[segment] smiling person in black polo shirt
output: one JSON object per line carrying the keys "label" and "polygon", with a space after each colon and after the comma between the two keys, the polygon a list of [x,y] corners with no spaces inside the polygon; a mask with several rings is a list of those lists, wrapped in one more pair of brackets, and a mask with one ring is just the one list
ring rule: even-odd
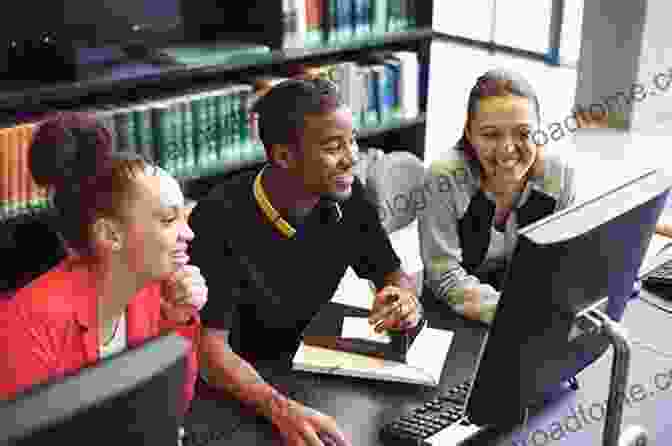
{"label": "smiling person in black polo shirt", "polygon": [[421,318],[421,306],[415,294],[414,281],[400,269],[400,262],[381,224],[375,207],[365,198],[362,184],[352,174],[357,155],[351,111],[343,103],[335,84],[323,79],[286,81],[274,87],[256,103],[255,110],[259,117],[259,130],[269,161],[262,169],[241,174],[215,188],[196,208],[190,222],[198,236],[191,244],[191,257],[208,281],[211,298],[200,313],[204,331],[200,345],[204,379],[211,385],[224,390],[269,419],[290,445],[350,445],[333,418],[285,397],[264,381],[254,368],[255,362],[265,359],[278,359],[290,361],[299,344],[301,332],[323,304],[330,300],[347,267],[351,265],[359,276],[374,281],[378,291],[370,316],[371,324],[383,320],[382,329],[405,330],[415,328]]}

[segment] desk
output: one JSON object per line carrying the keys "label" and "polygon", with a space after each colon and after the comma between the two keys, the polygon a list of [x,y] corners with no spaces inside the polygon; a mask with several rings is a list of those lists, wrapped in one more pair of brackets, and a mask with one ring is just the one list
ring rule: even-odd
{"label": "desk", "polygon": [[[440,385],[436,388],[337,376],[306,373],[277,368],[274,364],[259,364],[257,369],[271,383],[294,398],[335,418],[357,446],[382,445],[377,435],[380,426],[415,408],[442,391],[465,380],[472,373],[486,328],[478,323],[462,319],[437,303],[430,302],[425,304],[431,326],[455,330],[455,336],[445,364]],[[600,445],[603,422],[591,420],[575,432],[552,432],[553,422],[566,423],[572,408],[583,407],[587,417],[591,404],[606,401],[611,363],[610,351],[595,363],[579,374],[580,389],[567,395],[535,416],[530,416],[525,432],[532,433],[539,430],[528,445],[565,444]],[[663,444],[662,438],[672,438],[672,424],[666,421],[672,407],[672,361],[633,345],[631,370],[628,390],[634,397],[639,398],[638,385],[650,391],[655,390],[654,376],[658,373],[668,373],[668,382],[659,377],[659,387],[669,387],[630,405],[624,409],[623,426],[642,424],[649,430],[652,440],[658,439],[658,444]],[[278,444],[279,438],[267,421],[259,417],[241,415],[239,403],[228,401],[213,402],[196,399],[190,416],[192,422],[201,423],[205,420],[233,430],[212,445]],[[654,345],[660,350],[672,353],[672,339],[661,335],[672,317],[638,299],[630,302],[624,317],[624,323],[633,338]],[[522,445],[523,429],[505,433],[487,432],[474,438],[469,444],[484,445]],[[593,414],[599,418],[599,408],[593,408]]]}

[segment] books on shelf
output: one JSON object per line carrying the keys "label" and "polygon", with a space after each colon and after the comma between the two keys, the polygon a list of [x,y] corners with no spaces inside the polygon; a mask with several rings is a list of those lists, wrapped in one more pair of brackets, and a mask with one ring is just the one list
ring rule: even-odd
{"label": "books on shelf", "polygon": [[338,85],[344,100],[352,111],[356,127],[362,129],[393,125],[401,120],[416,118],[419,114],[419,66],[417,54],[412,52],[398,52],[379,56],[380,61],[376,63],[358,62],[341,62],[330,65],[301,67],[302,72],[296,75],[302,77],[322,76],[332,80]]}
{"label": "books on shelf", "polygon": [[6,219],[33,210],[47,208],[47,200],[46,193],[36,185],[29,171],[28,162],[28,151],[34,130],[35,123],[27,123],[0,129],[0,219]]}
{"label": "books on shelf", "polygon": [[265,159],[265,153],[254,131],[249,109],[254,89],[250,84],[231,84],[205,90],[188,92],[182,95],[137,103],[103,107],[92,111],[107,125],[113,135],[116,151],[131,151],[142,154],[146,159],[156,162],[176,177],[187,178],[209,175]]}
{"label": "books on shelf", "polygon": [[282,0],[283,27],[282,48],[311,48],[345,44],[358,41],[363,41],[382,36],[390,32],[402,32],[416,27],[416,2],[421,0]]}
{"label": "books on shelf", "polygon": [[[265,160],[266,154],[259,138],[256,116],[251,111],[254,102],[271,88],[289,77],[267,76],[248,79],[244,82],[227,84],[186,92],[180,95],[136,102],[102,105],[85,111],[95,114],[110,131],[114,150],[141,153],[146,159],[156,162],[178,178],[190,178],[211,175]],[[381,53],[375,60],[340,62],[328,65],[301,67],[299,72],[291,75],[305,77],[324,76],[337,83],[346,102],[352,110],[356,128],[363,129],[393,126],[401,120],[415,118],[419,113],[418,81],[419,69],[417,54],[412,52]],[[37,121],[0,130],[0,219],[11,217],[34,208],[38,210],[47,206],[46,194],[37,188],[28,170],[27,153],[34,128]],[[315,2],[309,10],[311,17],[315,17]],[[377,1],[371,0],[368,5],[374,5]]]}

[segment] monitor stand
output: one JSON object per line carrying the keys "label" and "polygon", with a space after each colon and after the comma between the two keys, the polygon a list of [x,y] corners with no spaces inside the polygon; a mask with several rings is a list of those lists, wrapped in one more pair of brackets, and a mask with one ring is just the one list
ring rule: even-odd
{"label": "monitor stand", "polygon": [[603,446],[647,446],[647,435],[645,430],[640,426],[633,425],[621,432],[622,414],[628,376],[630,366],[631,348],[626,330],[618,323],[614,321],[599,309],[592,309],[577,317],[576,323],[580,330],[593,335],[606,335],[613,347],[614,353],[606,415],[602,441]]}

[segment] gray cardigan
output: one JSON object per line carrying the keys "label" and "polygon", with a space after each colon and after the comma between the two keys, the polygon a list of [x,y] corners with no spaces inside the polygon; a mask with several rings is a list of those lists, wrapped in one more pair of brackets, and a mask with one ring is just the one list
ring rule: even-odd
{"label": "gray cardigan", "polygon": [[500,296],[499,285],[515,247],[518,229],[572,204],[575,198],[574,169],[556,154],[544,153],[544,174],[540,177],[531,177],[506,221],[504,228],[494,228],[495,201],[493,195],[480,189],[480,168],[477,160],[466,159],[461,150],[452,150],[432,163],[426,173],[424,187],[428,197],[426,209],[419,213],[419,228],[420,246],[427,284],[437,298],[447,303],[460,314],[464,311],[464,289],[475,286],[481,290],[481,301],[480,320],[491,323]]}

